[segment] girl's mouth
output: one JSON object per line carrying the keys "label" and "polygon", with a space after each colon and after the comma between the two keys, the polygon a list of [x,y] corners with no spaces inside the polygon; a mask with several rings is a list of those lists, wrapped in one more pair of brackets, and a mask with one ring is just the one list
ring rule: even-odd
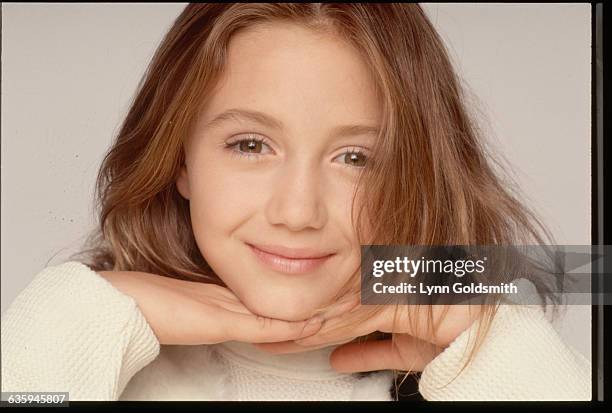
{"label": "girl's mouth", "polygon": [[287,274],[301,274],[311,272],[318,268],[336,253],[323,252],[305,248],[293,249],[276,246],[257,246],[246,243],[259,261],[268,267],[276,271]]}

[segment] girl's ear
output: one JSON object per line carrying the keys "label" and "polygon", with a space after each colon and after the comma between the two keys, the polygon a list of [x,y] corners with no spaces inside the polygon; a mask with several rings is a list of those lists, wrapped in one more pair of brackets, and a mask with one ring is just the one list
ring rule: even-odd
{"label": "girl's ear", "polygon": [[186,164],[182,164],[179,175],[176,181],[176,185],[179,192],[185,199],[189,200],[190,198],[189,182]]}

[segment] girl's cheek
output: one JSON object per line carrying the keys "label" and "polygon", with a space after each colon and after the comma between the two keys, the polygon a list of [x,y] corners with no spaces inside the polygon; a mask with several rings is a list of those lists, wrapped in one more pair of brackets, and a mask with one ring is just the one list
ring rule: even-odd
{"label": "girl's cheek", "polygon": [[258,180],[248,174],[240,173],[229,168],[214,168],[200,168],[195,183],[196,192],[192,195],[192,222],[197,216],[197,220],[193,226],[200,225],[225,231],[235,229],[244,219],[257,211],[264,201],[268,186],[265,180]]}
{"label": "girl's cheek", "polygon": [[355,243],[359,243],[356,239],[356,234],[354,228],[357,218],[357,213],[359,210],[359,198],[354,203],[354,210],[353,207],[353,201],[355,189],[355,183],[347,179],[335,178],[327,189],[327,197],[330,206],[334,211],[333,215],[337,217],[337,221],[341,222],[341,226],[347,234],[351,234],[350,237],[354,239]]}

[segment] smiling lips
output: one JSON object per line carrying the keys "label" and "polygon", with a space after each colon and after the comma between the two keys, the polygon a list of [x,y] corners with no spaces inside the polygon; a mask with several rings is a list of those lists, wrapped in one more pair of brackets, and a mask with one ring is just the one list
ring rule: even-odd
{"label": "smiling lips", "polygon": [[247,244],[259,260],[267,266],[276,271],[288,274],[299,274],[311,272],[322,265],[329,258],[335,253],[323,252],[305,248],[295,249],[277,246],[267,246]]}

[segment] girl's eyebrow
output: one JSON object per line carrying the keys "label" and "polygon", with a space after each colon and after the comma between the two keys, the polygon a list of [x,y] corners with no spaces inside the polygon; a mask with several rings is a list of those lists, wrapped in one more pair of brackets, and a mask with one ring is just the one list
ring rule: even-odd
{"label": "girl's eyebrow", "polygon": [[[271,116],[259,111],[244,109],[234,108],[223,111],[206,124],[204,128],[209,129],[229,120],[241,121],[245,120],[252,121],[273,129],[280,130],[284,130],[284,124],[279,120]],[[378,126],[366,125],[338,125],[332,129],[330,136],[340,137],[372,134],[377,135],[380,130]]]}

